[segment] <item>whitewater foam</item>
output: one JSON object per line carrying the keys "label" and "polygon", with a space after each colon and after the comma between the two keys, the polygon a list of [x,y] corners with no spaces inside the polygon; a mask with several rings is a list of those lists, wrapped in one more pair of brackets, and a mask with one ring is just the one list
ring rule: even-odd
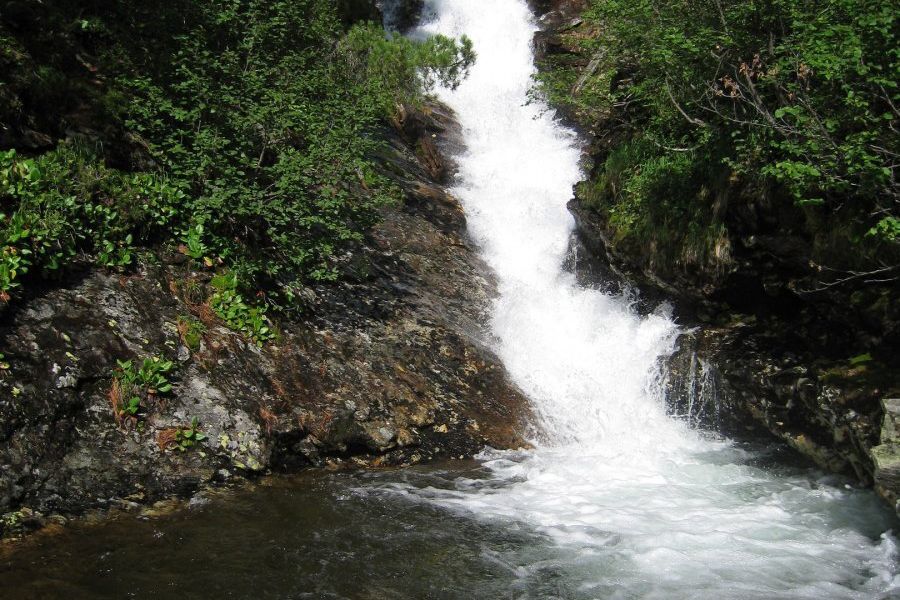
{"label": "whitewater foam", "polygon": [[[491,308],[490,326],[496,351],[512,377],[532,401],[541,430],[534,452],[485,452],[485,478],[458,478],[451,489],[404,489],[406,494],[484,519],[517,524],[543,533],[564,580],[582,597],[625,598],[885,598],[900,590],[893,537],[882,532],[893,522],[872,494],[805,471],[754,467],[754,457],[726,440],[710,439],[666,415],[661,390],[661,362],[675,347],[679,327],[664,313],[641,316],[624,298],[581,287],[562,269],[574,223],[565,205],[581,176],[579,140],[540,101],[528,100],[534,74],[532,40],[537,27],[524,0],[427,0],[425,22],[413,35],[469,35],[479,56],[469,78],[455,90],[439,90],[440,98],[453,108],[463,129],[466,151],[456,158],[460,168],[452,192],[462,200],[471,234],[496,277],[500,295]],[[524,571],[550,558],[532,549],[505,557]]]}

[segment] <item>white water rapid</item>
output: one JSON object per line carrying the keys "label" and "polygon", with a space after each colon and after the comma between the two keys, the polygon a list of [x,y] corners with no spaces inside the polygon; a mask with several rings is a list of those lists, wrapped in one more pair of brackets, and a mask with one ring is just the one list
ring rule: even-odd
{"label": "white water rapid", "polygon": [[886,598],[900,593],[894,539],[883,530],[893,525],[870,492],[850,488],[839,480],[796,468],[759,466],[758,457],[732,443],[702,435],[666,415],[660,391],[660,358],[672,352],[678,328],[666,314],[640,316],[623,298],[580,287],[562,267],[574,223],[565,205],[580,174],[577,140],[540,102],[526,102],[534,71],[531,43],[536,26],[525,0],[427,0],[426,21],[414,35],[469,35],[479,56],[469,78],[455,90],[440,90],[440,97],[456,111],[468,149],[460,156],[456,189],[467,214],[469,230],[498,279],[499,295],[490,314],[495,348],[514,380],[529,395],[543,430],[533,452],[484,454],[484,478],[460,478],[448,489],[404,487],[395,491],[483,520],[539,533],[545,546],[492,557],[508,566],[523,582],[509,593],[512,598],[548,597],[532,591],[537,578],[558,577],[560,598],[757,599],[794,598]]}

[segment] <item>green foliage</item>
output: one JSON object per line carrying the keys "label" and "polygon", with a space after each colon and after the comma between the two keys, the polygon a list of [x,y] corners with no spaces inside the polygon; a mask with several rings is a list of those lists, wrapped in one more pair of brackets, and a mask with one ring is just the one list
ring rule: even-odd
{"label": "green foliage", "polygon": [[125,114],[129,126],[149,141],[151,154],[192,193],[191,224],[185,241],[193,257],[212,251],[243,272],[248,281],[266,280],[285,290],[302,279],[329,280],[338,276],[331,259],[377,220],[378,208],[397,199],[399,191],[379,172],[373,157],[381,143],[373,134],[398,102],[413,102],[436,80],[451,82],[460,77],[471,60],[471,45],[440,38],[423,43],[387,36],[381,27],[360,24],[344,34],[331,3],[313,1],[249,2],[221,3],[199,2],[197,20],[176,36],[169,70],[156,74],[139,64],[122,77],[133,100]]}
{"label": "green foliage", "polygon": [[195,446],[197,444],[207,439],[207,436],[200,431],[199,419],[195,416],[191,422],[190,426],[186,428],[179,428],[175,434],[175,446],[179,451],[184,452]]}
{"label": "green foliage", "polygon": [[0,514],[0,534],[7,535],[21,529],[25,520],[32,515],[30,509],[25,508],[19,510]]}
{"label": "green foliage", "polygon": [[110,393],[110,397],[116,419],[129,418],[136,418],[141,409],[151,398],[170,393],[172,389],[172,383],[168,377],[174,367],[174,363],[159,356],[145,358],[139,365],[132,360],[118,361],[114,376],[113,388]]}
{"label": "green foliage", "polygon": [[365,85],[377,108],[384,114],[392,114],[398,102],[418,101],[424,92],[430,91],[436,83],[453,88],[464,78],[475,59],[475,53],[471,40],[464,35],[458,42],[440,35],[429,38],[422,42],[414,42],[398,34],[386,34],[382,28],[371,24],[355,26],[342,40],[339,52],[344,55],[349,67],[355,69],[357,79]]}
{"label": "green foliage", "polygon": [[237,275],[231,272],[226,272],[213,278],[211,283],[215,290],[209,301],[210,309],[230,328],[244,334],[261,347],[265,342],[275,338],[275,333],[272,329],[270,321],[266,316],[266,306],[248,304],[239,292]]}
{"label": "green foliage", "polygon": [[189,227],[182,238],[187,255],[196,260],[204,259],[210,251],[203,241],[204,228],[202,224],[197,224]]}
{"label": "green foliage", "polygon": [[[333,280],[339,276],[335,256],[353,247],[378,217],[380,208],[399,199],[399,190],[382,174],[376,157],[382,148],[380,129],[399,103],[417,103],[436,82],[452,85],[464,76],[474,57],[470,41],[437,37],[420,43],[388,34],[379,26],[362,23],[348,29],[331,0],[142,0],[125,0],[115,3],[50,3],[32,31],[0,31],[12,39],[0,58],[0,66],[9,65],[8,78],[23,93],[9,98],[0,115],[4,122],[30,120],[82,97],[107,128],[136,148],[129,157],[115,156],[117,164],[154,168],[154,172],[127,174],[105,166],[105,157],[66,146],[36,159],[4,158],[3,169],[12,181],[4,183],[1,224],[7,230],[0,246],[0,293],[13,289],[25,273],[45,274],[81,257],[113,268],[133,263],[135,246],[174,243],[192,258],[211,266],[218,262],[239,273],[247,288],[266,289],[272,302],[290,298],[294,288],[307,280]],[[228,292],[216,300],[224,314],[247,312],[249,322],[264,318]],[[82,67],[75,68],[47,48],[78,57],[85,68],[103,73],[101,93],[93,76],[85,82]],[[56,115],[60,130],[68,117]],[[248,325],[257,335],[264,326]]]}
{"label": "green foliage", "polygon": [[145,174],[127,174],[105,167],[92,149],[65,143],[55,150],[35,158],[23,158],[13,150],[0,153],[0,294],[20,286],[22,276],[33,271],[45,275],[60,270],[80,257],[111,267],[127,266],[133,261],[135,240],[150,243],[166,228],[185,196],[161,177]]}
{"label": "green foliage", "polygon": [[865,353],[851,358],[848,363],[852,366],[857,366],[865,364],[870,362],[874,359],[870,353]]}
{"label": "green foliage", "polygon": [[193,352],[199,351],[203,337],[207,330],[205,325],[197,319],[188,315],[180,315],[177,320],[177,328],[184,345]]}
{"label": "green foliage", "polygon": [[[798,209],[799,221],[817,241],[816,249],[830,247],[833,260],[848,264],[886,260],[885,252],[897,256],[897,215],[900,192],[896,179],[900,94],[900,68],[896,6],[883,0],[828,0],[768,0],[764,2],[729,0],[654,1],[644,0],[592,0],[584,16],[589,35],[573,35],[570,41],[592,57],[593,68],[584,74],[560,62],[542,76],[541,88],[552,100],[566,104],[591,123],[610,132],[614,154],[609,157],[618,178],[615,190],[607,180],[603,193],[596,193],[599,210],[630,213],[633,224],[642,219],[646,229],[665,226],[658,218],[674,219],[685,209],[706,219],[695,224],[714,229],[707,190],[741,187],[767,191]],[[678,202],[660,194],[654,181],[687,194]],[[673,210],[651,211],[667,201]]]}
{"label": "green foliage", "polygon": [[658,154],[655,146],[645,140],[636,139],[620,145],[611,152],[593,180],[582,185],[581,195],[588,207],[604,212],[616,236],[615,243],[634,246],[630,249],[640,255],[651,243],[656,251],[680,266],[713,265],[719,257],[714,254],[722,232],[722,224],[716,219],[715,199],[709,188],[709,181],[715,176],[709,172],[709,164],[697,162],[687,153]]}
{"label": "green foliage", "polygon": [[883,217],[875,226],[867,232],[867,236],[871,236],[892,242],[900,241],[900,219],[893,216]]}

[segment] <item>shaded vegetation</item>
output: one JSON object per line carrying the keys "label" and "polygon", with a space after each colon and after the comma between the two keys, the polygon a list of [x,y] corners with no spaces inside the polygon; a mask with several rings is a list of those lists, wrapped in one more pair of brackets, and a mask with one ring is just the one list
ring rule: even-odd
{"label": "shaded vegetation", "polygon": [[378,208],[397,199],[399,192],[381,172],[375,157],[380,146],[379,128],[399,103],[417,103],[435,82],[454,84],[474,58],[470,43],[439,37],[420,43],[387,34],[378,24],[349,24],[336,3],[323,0],[204,0],[88,2],[59,1],[6,3],[0,21],[0,120],[5,150],[0,156],[0,289],[4,302],[31,278],[48,276],[78,261],[122,268],[135,263],[137,247],[175,247],[202,266],[224,270],[212,307],[221,318],[260,342],[271,337],[263,307],[246,302],[248,297],[285,307],[303,282],[337,278],[335,257],[353,245],[378,218]]}
{"label": "shaded vegetation", "polygon": [[[585,66],[567,56],[552,57],[541,78],[541,88],[553,101],[565,105],[602,137],[601,165],[581,193],[589,205],[604,216],[621,244],[656,248],[661,261],[711,268],[728,261],[727,233],[743,227],[751,233],[781,232],[808,240],[808,257],[823,274],[824,285],[878,283],[895,280],[900,262],[900,188],[896,179],[900,109],[897,12],[895,4],[881,0],[812,2],[808,0],[772,0],[745,2],[724,0],[652,1],[590,0],[583,25],[563,35],[565,48],[590,60]],[[727,221],[726,215],[742,203],[746,214],[767,215],[751,226]]]}

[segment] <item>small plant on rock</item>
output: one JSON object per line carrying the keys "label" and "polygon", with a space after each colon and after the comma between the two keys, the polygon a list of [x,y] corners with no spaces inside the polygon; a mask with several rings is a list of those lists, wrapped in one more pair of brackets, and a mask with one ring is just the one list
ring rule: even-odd
{"label": "small plant on rock", "polygon": [[185,315],[180,315],[177,321],[177,328],[181,339],[184,344],[191,352],[195,352],[199,351],[203,337],[207,330],[205,325],[197,319],[191,316]]}
{"label": "small plant on rock", "polygon": [[203,262],[207,266],[211,267],[213,263],[212,259],[208,257],[209,249],[204,242],[204,226],[200,223],[187,228],[182,235],[183,244],[179,245],[179,250],[184,254],[195,260]]}
{"label": "small plant on rock", "polygon": [[117,361],[117,366],[109,396],[116,420],[121,423],[126,420],[134,422],[142,407],[152,398],[167,394],[172,391],[172,384],[168,377],[174,366],[173,362],[158,356],[145,358],[138,366],[133,360]]}
{"label": "small plant on rock", "polygon": [[179,450],[183,452],[208,438],[205,434],[201,433],[199,429],[199,419],[195,416],[191,422],[190,427],[179,429],[176,435],[175,441]]}
{"label": "small plant on rock", "polygon": [[176,449],[182,453],[194,447],[201,442],[207,439],[207,436],[200,431],[200,425],[198,417],[193,417],[189,427],[171,428],[160,431],[157,437],[157,443],[161,451]]}
{"label": "small plant on rock", "polygon": [[213,312],[231,329],[244,334],[259,346],[276,337],[271,328],[269,319],[265,315],[266,307],[248,304],[239,292],[237,277],[234,273],[226,272],[213,278],[211,283],[216,291],[210,298],[209,305]]}

